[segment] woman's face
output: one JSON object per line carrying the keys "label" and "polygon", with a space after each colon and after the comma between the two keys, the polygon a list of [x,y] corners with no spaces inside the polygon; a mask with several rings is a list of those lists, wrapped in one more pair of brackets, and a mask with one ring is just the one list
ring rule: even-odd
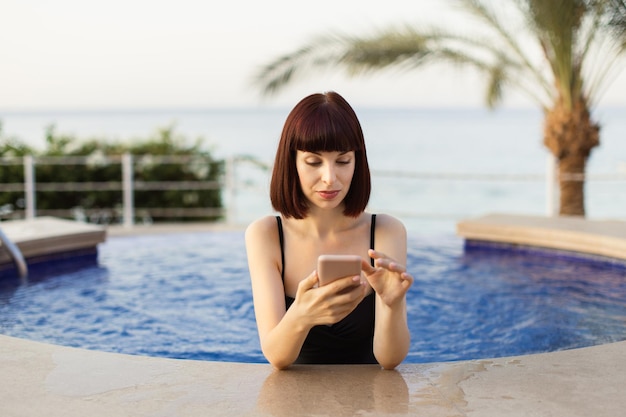
{"label": "woman's face", "polygon": [[340,206],[349,190],[355,168],[355,151],[341,152],[314,152],[296,151],[296,166],[302,191],[312,205],[322,208],[335,208]]}

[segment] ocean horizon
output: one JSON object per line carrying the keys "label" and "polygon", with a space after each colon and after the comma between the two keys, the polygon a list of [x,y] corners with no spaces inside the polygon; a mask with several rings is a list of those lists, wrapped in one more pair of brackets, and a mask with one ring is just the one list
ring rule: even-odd
{"label": "ocean horizon", "polygon": [[[545,178],[549,153],[542,143],[542,112],[537,108],[504,108],[491,111],[483,108],[362,108],[354,106],[364,131],[373,182],[370,210],[397,215],[414,231],[454,231],[454,224],[462,219],[492,212],[502,212],[541,215],[546,214],[547,200]],[[180,109],[140,109],[0,111],[3,138],[15,138],[38,149],[44,149],[46,126],[54,125],[56,134],[71,135],[80,140],[95,139],[113,141],[145,140],[161,128],[172,127],[177,135],[192,142],[200,138],[216,158],[250,157],[271,166],[284,120],[291,108],[265,107],[238,108]],[[626,220],[626,108],[598,108],[593,116],[601,125],[601,145],[593,151],[588,162],[589,178],[586,185],[586,204],[588,218]],[[237,194],[236,208],[237,222],[246,223],[261,215],[271,213],[267,193],[268,173],[243,166],[238,172],[238,180],[247,186]]]}

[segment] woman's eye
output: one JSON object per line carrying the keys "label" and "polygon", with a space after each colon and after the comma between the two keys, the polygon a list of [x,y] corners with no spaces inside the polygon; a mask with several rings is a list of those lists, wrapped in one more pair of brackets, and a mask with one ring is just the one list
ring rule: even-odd
{"label": "woman's eye", "polygon": [[350,163],[352,161],[348,160],[338,160],[337,163],[339,164],[346,165]]}
{"label": "woman's eye", "polygon": [[305,161],[307,165],[314,166],[318,166],[322,163],[318,161]]}

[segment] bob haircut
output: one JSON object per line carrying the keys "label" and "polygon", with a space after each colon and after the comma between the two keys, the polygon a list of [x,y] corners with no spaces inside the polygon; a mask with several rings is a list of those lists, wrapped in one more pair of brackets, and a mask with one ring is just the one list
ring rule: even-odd
{"label": "bob haircut", "polygon": [[300,219],[305,218],[308,212],[308,202],[302,191],[296,165],[296,151],[315,152],[355,152],[355,169],[350,188],[344,200],[344,216],[356,217],[364,211],[368,203],[371,190],[371,180],[362,128],[354,111],[344,98],[334,91],[309,95],[303,99],[292,109],[285,122],[276,154],[270,186],[270,198],[272,207],[286,217]]}

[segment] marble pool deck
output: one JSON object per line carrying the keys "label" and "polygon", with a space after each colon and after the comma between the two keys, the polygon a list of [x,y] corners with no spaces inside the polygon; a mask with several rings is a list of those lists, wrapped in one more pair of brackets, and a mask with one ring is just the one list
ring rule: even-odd
{"label": "marble pool deck", "polygon": [[[38,416],[65,417],[82,416],[316,416],[486,416],[623,416],[626,409],[626,341],[585,348],[525,356],[423,364],[402,364],[394,371],[386,371],[372,365],[320,366],[295,366],[285,371],[274,371],[270,365],[180,360],[108,353],[41,343],[0,335],[0,417]],[[599,222],[575,219],[501,215],[491,215],[459,223],[457,233],[472,240],[488,239],[519,245],[530,244],[528,235],[545,237],[543,241],[534,240],[532,245],[568,250],[572,239],[591,239],[590,247],[621,248],[612,257],[626,259],[626,222]],[[122,229],[109,229],[110,236],[147,231]],[[150,228],[150,232],[166,232],[178,229]],[[563,239],[565,248],[555,244]]]}

